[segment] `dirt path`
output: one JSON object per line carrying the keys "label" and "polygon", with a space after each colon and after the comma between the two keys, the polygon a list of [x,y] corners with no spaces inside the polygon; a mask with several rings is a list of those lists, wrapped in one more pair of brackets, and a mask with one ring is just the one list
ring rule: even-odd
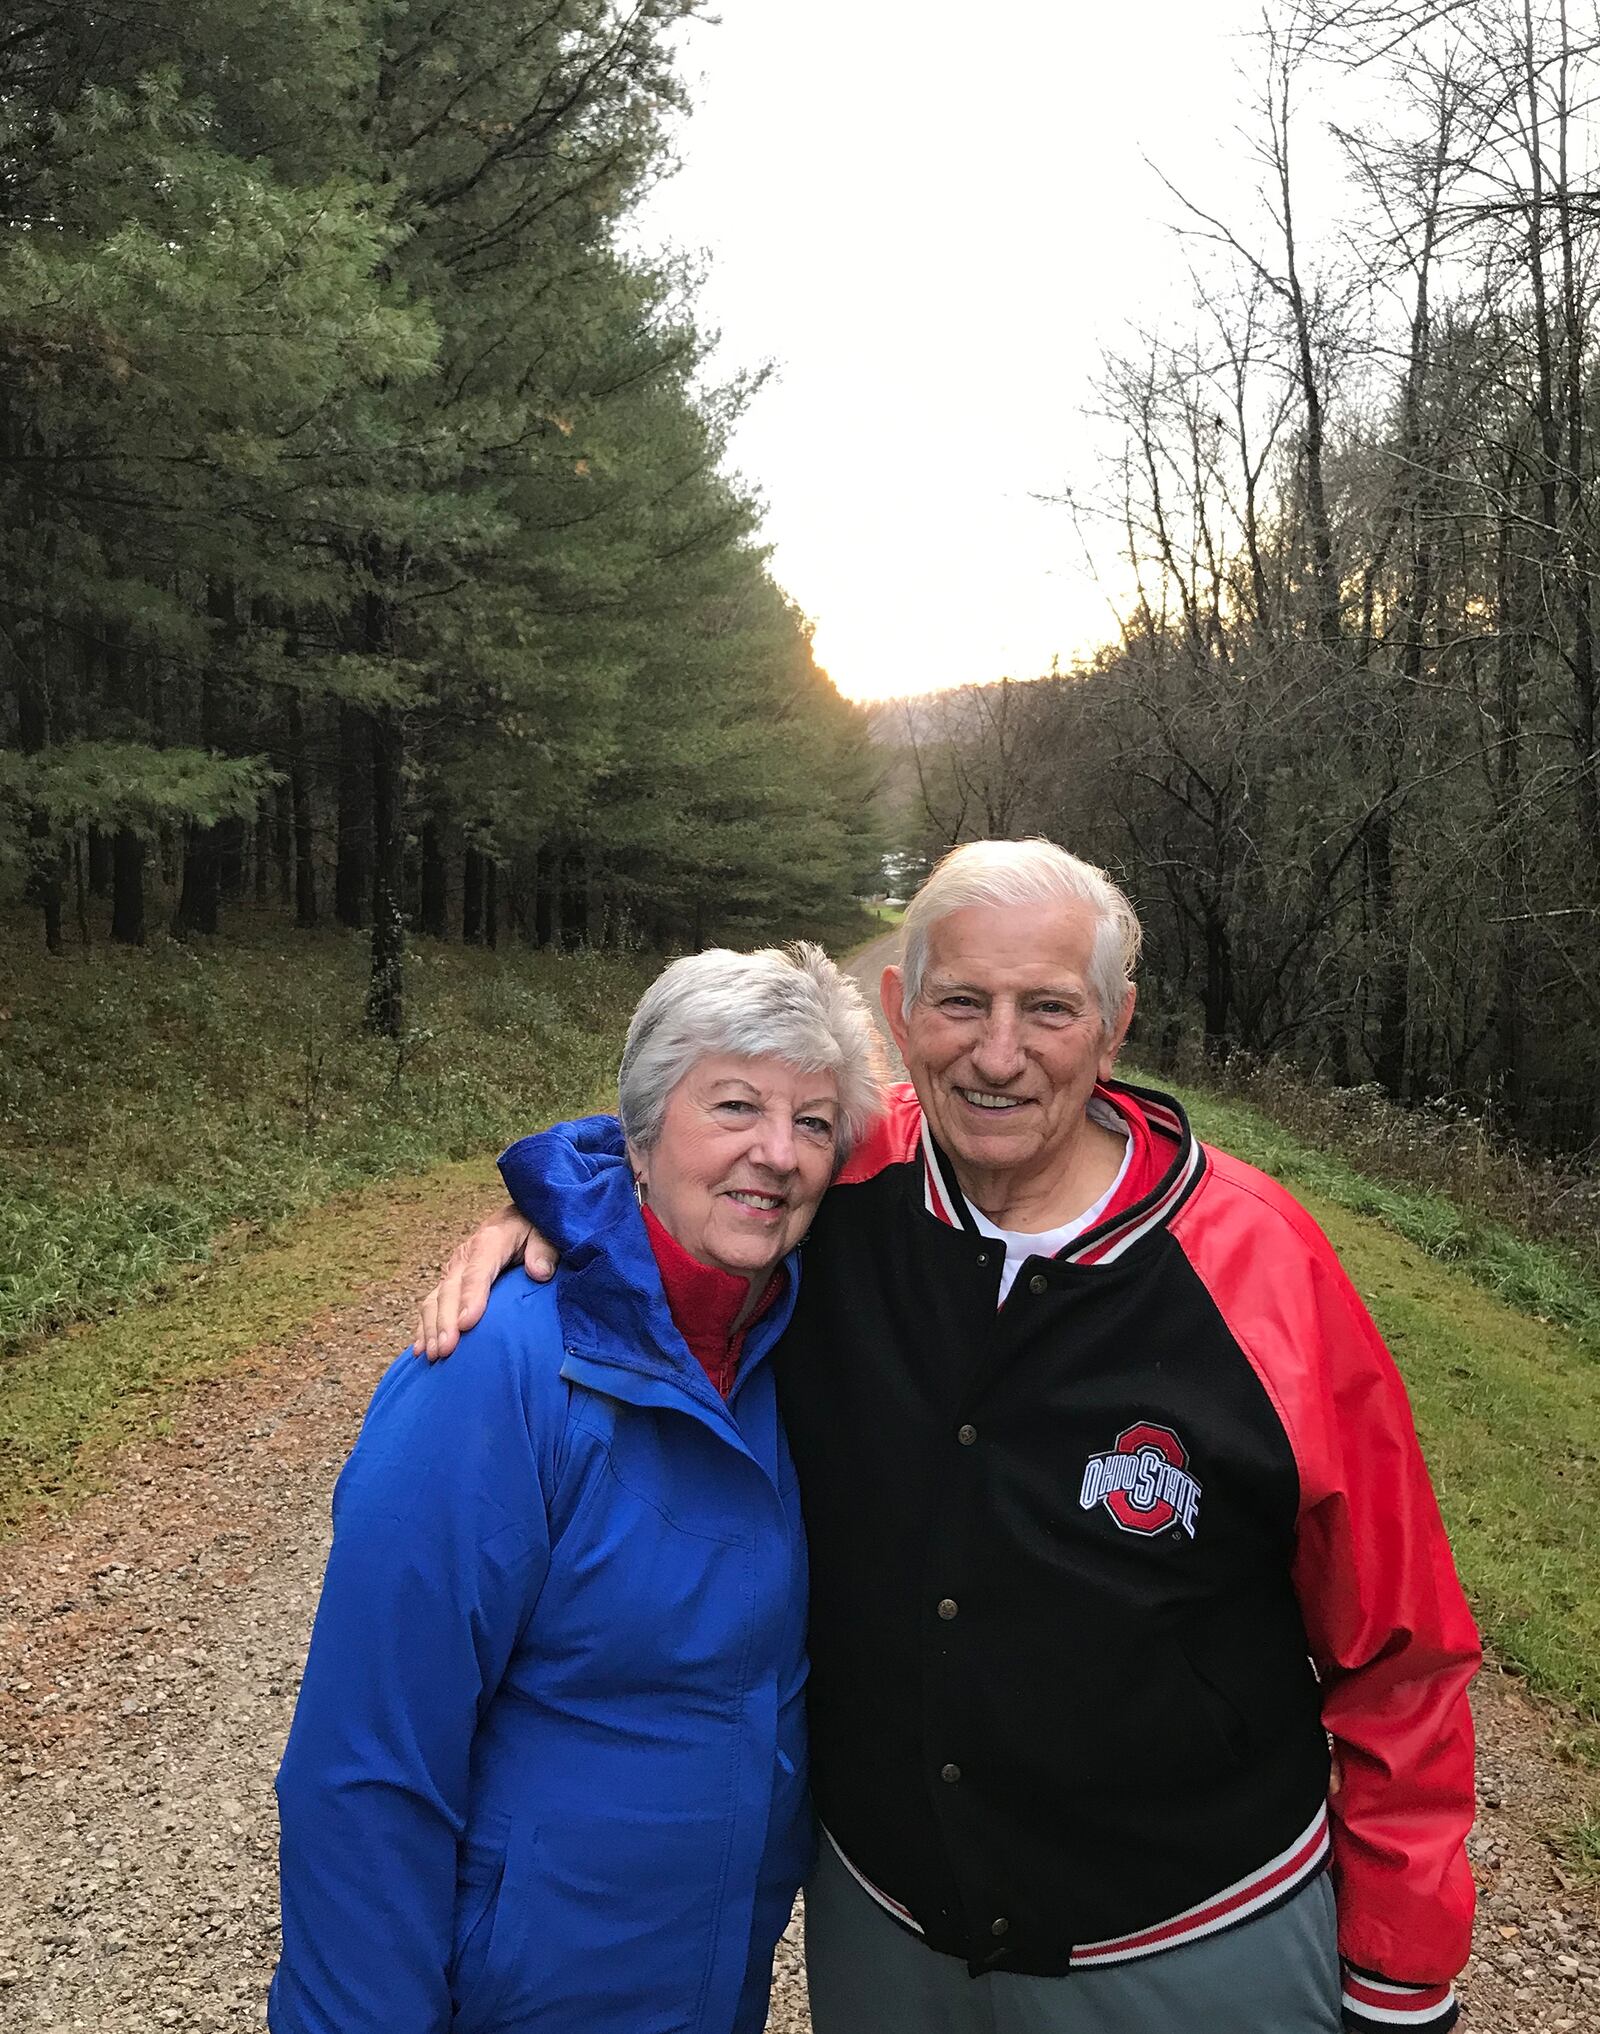
{"label": "dirt path", "polygon": [[[450,1238],[440,1218],[412,1203],[408,1241],[417,1272],[322,1317],[285,1347],[259,1350],[223,1378],[187,1394],[167,1436],[123,1457],[111,1490],[0,1549],[0,2027],[8,2034],[151,2034],[166,2028],[206,2034],[259,2026],[277,1939],[272,1774],[287,1727],[325,1553],[329,1490],[376,1377],[408,1335],[410,1306]],[[1472,1851],[1484,1893],[1478,1953],[1461,1988],[1484,2034],[1596,2034],[1600,2027],[1600,1898],[1562,1883],[1544,1836],[1580,1812],[1576,1775],[1549,1752],[1551,1721],[1506,1678],[1486,1675],[1479,1688],[1483,1808]],[[807,2029],[795,1941],[783,1950],[771,2028],[794,2034]],[[876,945],[854,963],[865,973],[883,962]]]}
{"label": "dirt path", "polygon": [[882,1018],[879,992],[881,975],[885,966],[899,958],[900,935],[895,932],[874,940],[854,953],[843,963],[845,970],[854,977],[876,1019],[886,1047],[892,1076],[897,1079],[905,1078],[905,1070]]}

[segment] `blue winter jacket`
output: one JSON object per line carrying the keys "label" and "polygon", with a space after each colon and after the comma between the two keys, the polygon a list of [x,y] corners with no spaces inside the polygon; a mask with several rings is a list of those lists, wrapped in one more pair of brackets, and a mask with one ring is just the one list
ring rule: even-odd
{"label": "blue winter jacket", "polygon": [[382,1379],[334,1497],[334,1538],[296,1714],[279,1776],[284,1943],[267,2016],[278,2034],[760,2034],[773,1954],[810,1855],[803,1716],[807,1563],[794,1473],[778,1420],[769,1352],[792,1312],[799,1266],[791,1256],[784,1298],[750,1328],[731,1399],[725,1405],[673,1325],[612,1119],[594,1118],[527,1140],[507,1156],[519,1197],[565,1252],[553,1285],[506,1277],[453,1360],[433,1366],[405,1354]]}

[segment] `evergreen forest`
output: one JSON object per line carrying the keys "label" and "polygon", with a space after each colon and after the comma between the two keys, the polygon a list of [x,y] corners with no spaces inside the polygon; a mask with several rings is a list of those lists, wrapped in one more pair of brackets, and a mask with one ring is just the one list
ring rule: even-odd
{"label": "evergreen forest", "polygon": [[852,893],[905,887],[943,846],[978,835],[1046,832],[1114,870],[1146,922],[1142,1040],[1168,1062],[1191,1040],[1213,1066],[1285,1060],[1335,1085],[1487,1117],[1528,1147],[1582,1161],[1600,1138],[1600,333],[1599,25],[1554,0],[1284,0],[1244,52],[1252,190],[1167,190],[1176,235],[1160,315],[1107,349],[1085,432],[1106,450],[1100,483],[1059,504],[1062,558],[1092,557],[1107,592],[1105,644],[1047,677],[907,700],[866,719],[816,666],[808,623],[765,568],[758,501],[729,469],[728,438],[762,374],[716,378],[690,263],[629,230],[686,106],[674,50],[697,0],[142,0],[116,9],[14,0],[0,38],[0,906],[37,944],[226,936],[237,905],[367,938],[366,1023],[404,1038],[407,940],[664,949],[836,920]]}
{"label": "evergreen forest", "polygon": [[408,935],[545,946],[671,944],[827,917],[874,866],[863,722],[813,663],[808,625],[765,570],[755,500],[725,469],[726,434],[761,377],[714,383],[686,262],[640,252],[626,231],[632,208],[670,164],[668,125],[683,104],[671,45],[694,0],[140,0],[116,8],[14,0],[0,33],[0,886],[44,950],[75,940],[217,935],[237,902],[370,937],[366,1022],[382,1036],[404,1035]]}

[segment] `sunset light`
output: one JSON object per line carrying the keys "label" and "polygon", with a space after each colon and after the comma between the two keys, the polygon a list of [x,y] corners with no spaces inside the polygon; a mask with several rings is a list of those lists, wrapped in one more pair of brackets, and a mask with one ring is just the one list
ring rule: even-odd
{"label": "sunset light", "polygon": [[860,700],[1065,667],[1115,634],[1115,614],[1084,553],[1088,537],[1101,575],[1118,580],[1115,531],[1092,513],[1105,485],[1095,389],[1101,349],[1173,309],[1175,202],[1155,171],[1230,203],[1254,173],[1221,120],[1196,121],[1196,107],[1232,105],[1257,8],[1243,0],[1201,8],[1159,0],[1122,12],[1009,0],[973,41],[954,7],[919,10],[923,34],[907,36],[908,10],[844,0],[762,0],[688,33],[685,58],[695,109],[680,131],[681,170],[652,194],[633,227],[641,243],[705,250],[710,263],[701,298],[720,343],[712,374],[774,366],[733,437],[730,463],[762,492],[775,575],[816,626],[817,653],[844,694]]}

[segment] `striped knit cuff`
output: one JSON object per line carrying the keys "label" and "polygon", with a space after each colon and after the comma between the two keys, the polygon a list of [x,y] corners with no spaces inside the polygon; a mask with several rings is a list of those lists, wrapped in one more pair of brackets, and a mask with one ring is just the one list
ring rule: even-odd
{"label": "striped knit cuff", "polygon": [[1346,1963],[1343,1967],[1343,2022],[1348,2034],[1395,2034],[1395,2030],[1405,2030],[1405,2034],[1448,2034],[1459,2018],[1459,2006],[1450,1984],[1423,1986],[1400,1983],[1368,1973]]}

